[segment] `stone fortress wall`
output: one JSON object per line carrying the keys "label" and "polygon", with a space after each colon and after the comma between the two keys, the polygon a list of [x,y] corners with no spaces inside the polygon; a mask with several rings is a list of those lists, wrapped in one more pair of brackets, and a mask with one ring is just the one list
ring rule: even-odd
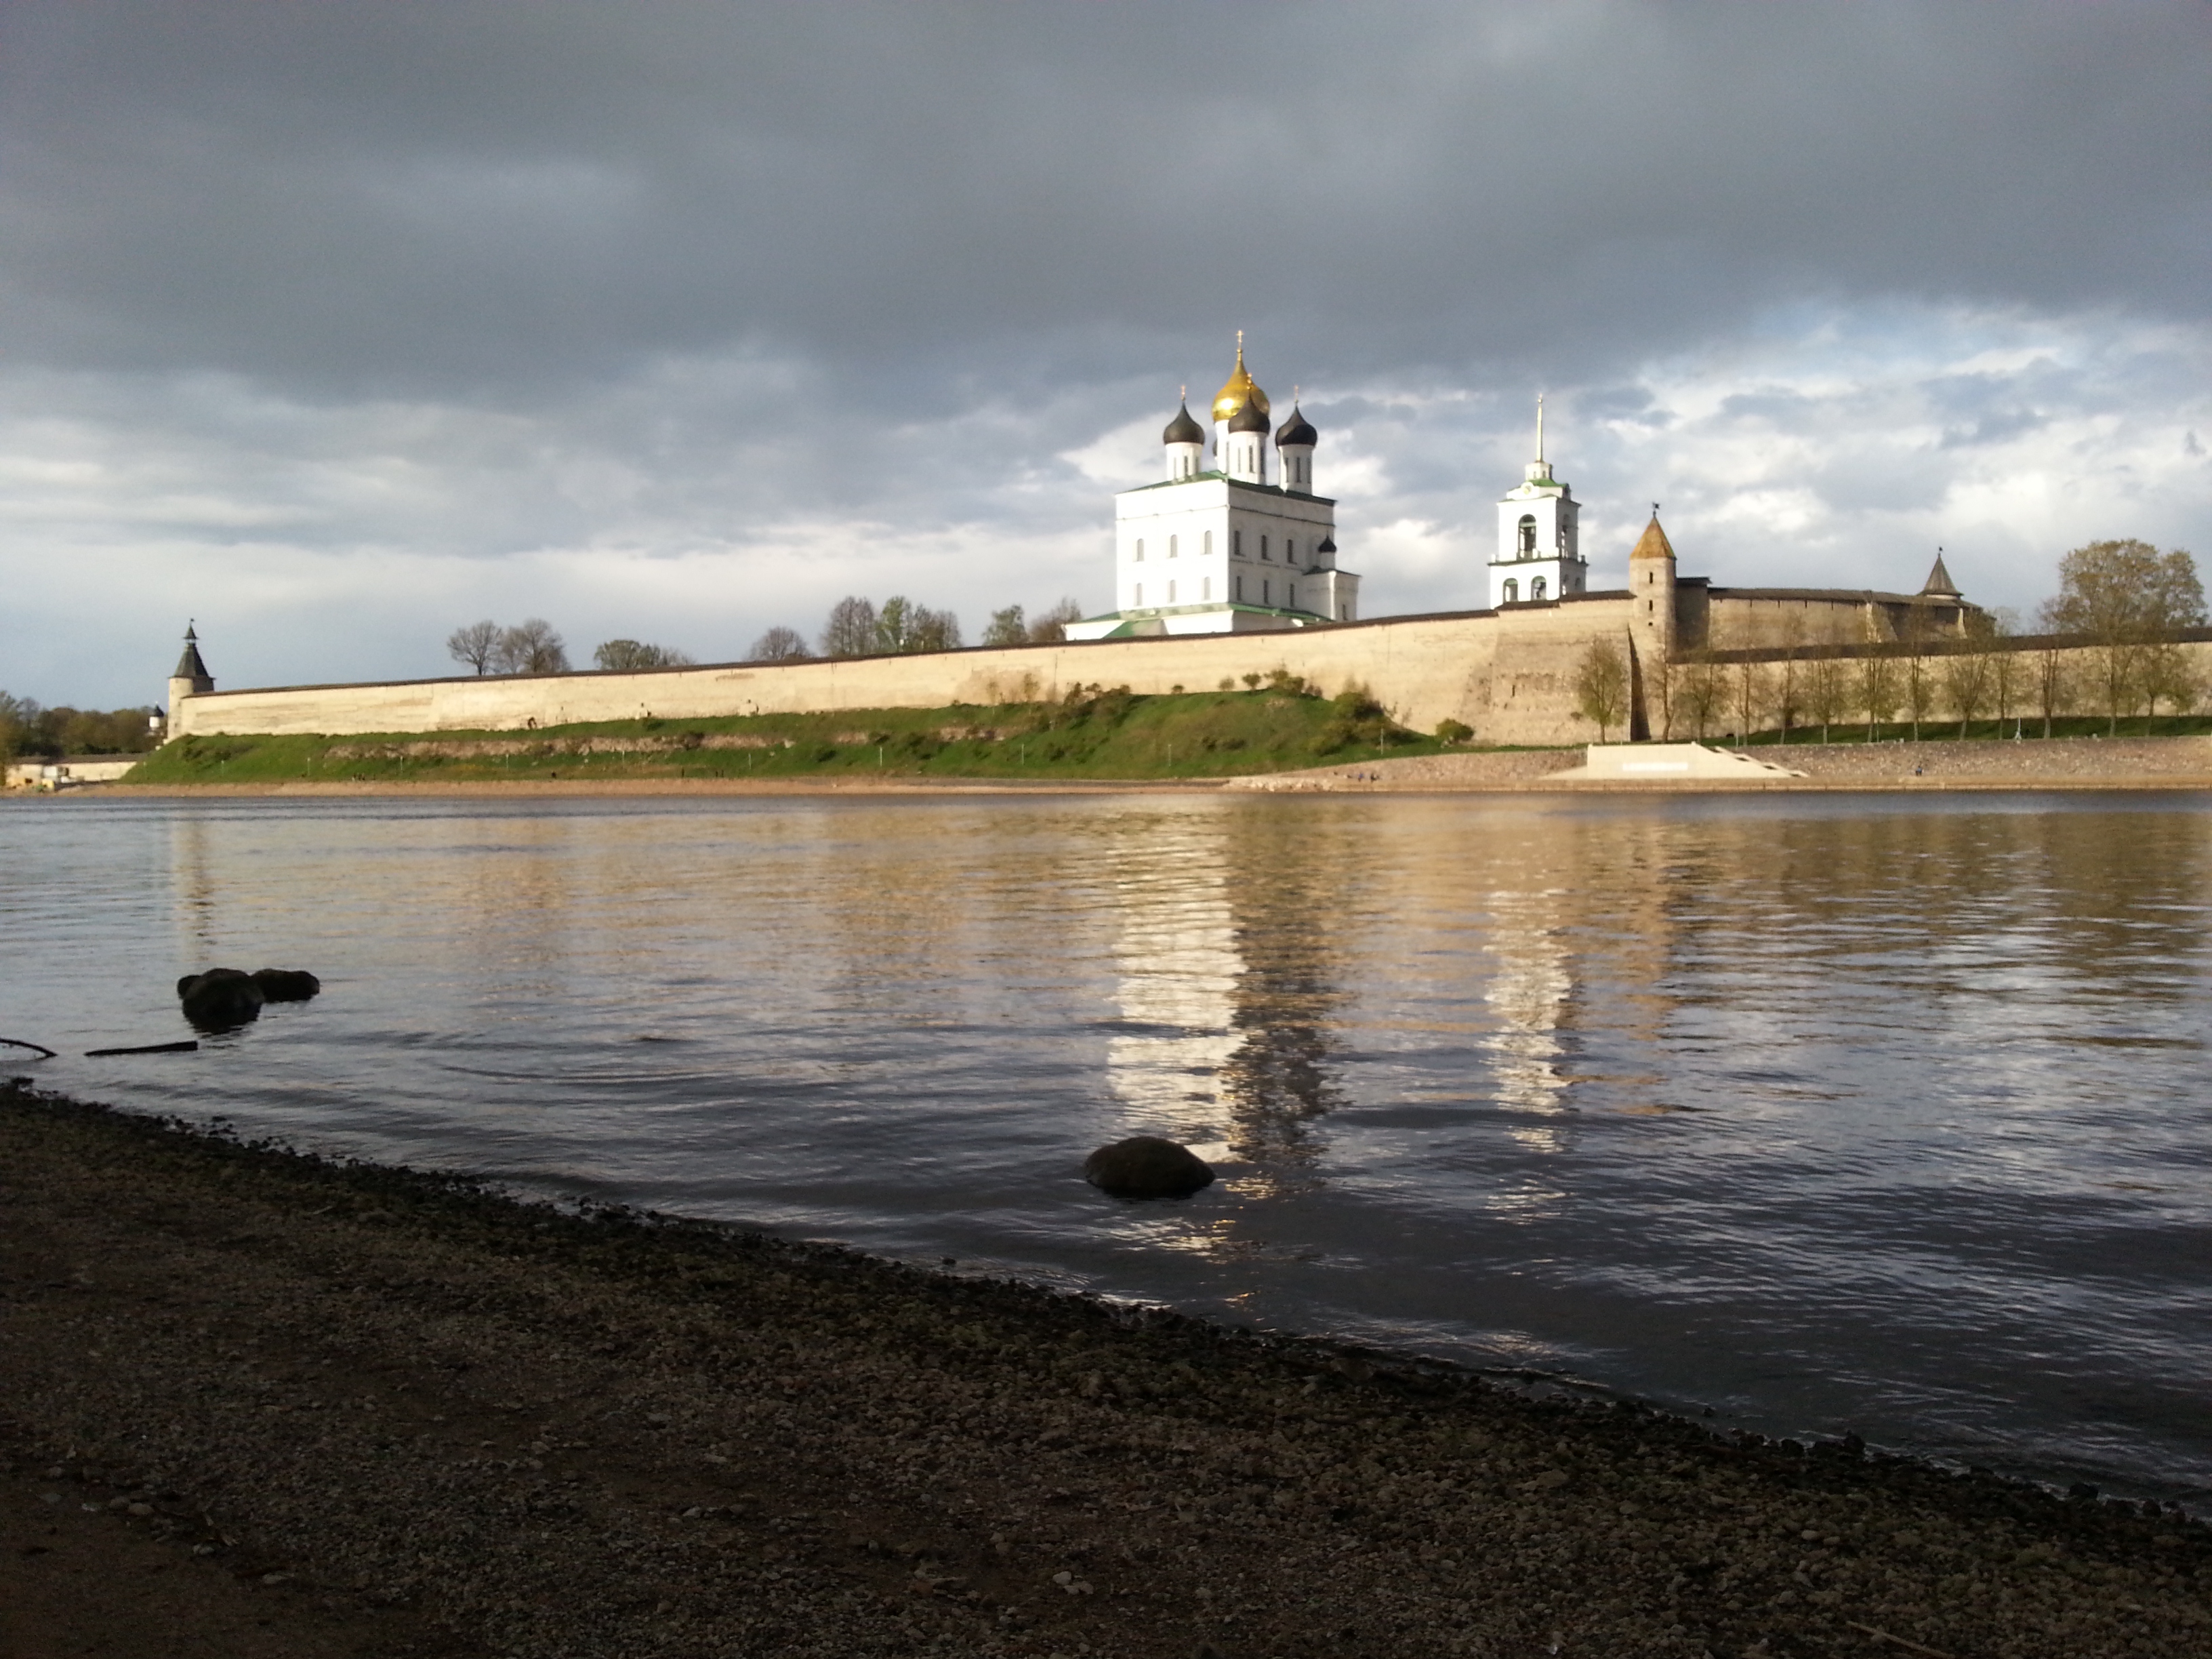
{"label": "stone fortress wall", "polygon": [[[170,734],[364,734],[471,730],[509,731],[592,721],[1004,703],[1060,696],[1075,685],[1126,686],[1141,695],[1201,690],[1285,669],[1332,694],[1356,685],[1367,689],[1402,724],[1426,732],[1447,718],[1467,723],[1484,744],[1553,744],[1586,742],[1596,734],[1575,709],[1577,667],[1590,641],[1609,637],[1633,651],[1633,601],[1627,592],[1603,592],[1499,610],[1411,617],[1282,633],[1175,636],[782,664],[744,664],[539,677],[494,677],[212,692],[174,698]],[[1696,606],[1698,640],[1777,658],[1822,647],[1855,648],[1865,640],[1869,600],[1878,625],[1887,596],[1705,588],[1686,584],[1684,611]],[[2186,646],[2202,678],[2212,673],[2212,638]],[[1662,718],[1646,694],[1648,727],[1656,737]],[[1876,625],[1876,641],[1895,635]]]}

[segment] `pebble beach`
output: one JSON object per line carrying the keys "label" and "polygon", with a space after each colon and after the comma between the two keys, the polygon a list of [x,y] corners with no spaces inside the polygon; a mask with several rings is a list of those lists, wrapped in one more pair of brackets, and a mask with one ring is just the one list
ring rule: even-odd
{"label": "pebble beach", "polygon": [[666,1217],[555,1210],[448,1176],[329,1161],[36,1092],[20,1081],[0,1097],[0,1652],[181,1655],[848,1656],[1682,1655],[2197,1656],[2212,1649],[2212,1530],[2171,1509],[2066,1494],[1884,1455],[1851,1441],[1802,1445],[1722,1433],[1622,1401],[1530,1392],[1428,1362],[1201,1324],[1173,1314]]}

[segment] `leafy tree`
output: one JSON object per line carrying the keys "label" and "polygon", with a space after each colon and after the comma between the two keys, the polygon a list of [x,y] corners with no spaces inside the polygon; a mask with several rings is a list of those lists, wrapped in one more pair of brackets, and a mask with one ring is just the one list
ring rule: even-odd
{"label": "leafy tree", "polygon": [[2168,641],[2151,646],[2145,654],[2140,681],[2150,719],[2155,720],[2160,702],[2166,702],[2176,713],[2186,713],[2196,704],[2203,690],[2193,670],[2185,647]]}
{"label": "leafy tree", "polygon": [[793,661],[808,659],[811,655],[804,637],[789,627],[779,625],[769,629],[754,642],[748,654],[750,661]]}
{"label": "leafy tree", "polygon": [[1455,719],[1447,718],[1438,722],[1435,729],[1435,736],[1439,742],[1453,744],[1463,744],[1471,739],[1474,734],[1472,726]]}
{"label": "leafy tree", "polygon": [[2147,690],[2145,681],[2159,647],[2177,642],[2181,629],[2206,623],[2205,594],[2191,555],[2178,549],[2163,554],[2150,544],[2131,538],[2088,544],[2067,554],[2060,562],[2061,591],[2041,607],[2042,623],[2051,632],[2084,635],[2093,643],[2093,662],[2112,733],[2124,708],[2132,708]]}
{"label": "leafy tree", "polygon": [[902,654],[957,649],[961,643],[959,626],[954,614],[917,605],[900,595],[887,599],[876,615],[876,649],[883,653]]}
{"label": "leafy tree", "polygon": [[1578,713],[1598,726],[1600,743],[1607,742],[1609,728],[1621,720],[1626,708],[1630,681],[1627,662],[1619,644],[1608,636],[1590,641],[1578,663],[1573,685]]}
{"label": "leafy tree", "polygon": [[39,745],[39,729],[44,712],[35,700],[16,697],[0,690],[0,763],[26,753],[44,752]]}
{"label": "leafy tree", "polygon": [[564,641],[550,623],[542,618],[530,618],[501,632],[492,665],[496,672],[520,675],[549,675],[569,672]]}
{"label": "leafy tree", "polygon": [[848,596],[833,606],[821,637],[822,655],[831,658],[848,658],[871,654],[878,649],[878,613],[872,601],[858,596]]}
{"label": "leafy tree", "polygon": [[1023,606],[1018,604],[994,612],[981,642],[985,647],[1003,647],[1020,646],[1029,642],[1029,635]]}
{"label": "leafy tree", "polygon": [[488,618],[455,629],[448,637],[447,647],[452,659],[472,667],[477,675],[484,675],[498,654],[501,634],[499,625]]}
{"label": "leafy tree", "polygon": [[1059,643],[1066,641],[1066,624],[1082,619],[1083,607],[1072,597],[1065,598],[1030,622],[1028,631],[1029,642],[1036,644]]}
{"label": "leafy tree", "polygon": [[599,669],[611,671],[629,671],[690,665],[694,659],[679,649],[623,639],[608,641],[594,649],[594,661]]}

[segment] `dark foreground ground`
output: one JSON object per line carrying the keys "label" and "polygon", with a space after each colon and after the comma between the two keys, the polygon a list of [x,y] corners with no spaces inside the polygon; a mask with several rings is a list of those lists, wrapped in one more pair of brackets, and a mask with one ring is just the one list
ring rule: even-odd
{"label": "dark foreground ground", "polygon": [[2202,1656],[2212,1651],[2212,1535],[2177,1518],[1859,1456],[1855,1449],[1742,1444],[1636,1409],[1530,1401],[1459,1377],[697,1226],[566,1218],[428,1178],[252,1149],[50,1098],[0,1089],[0,1653],[15,1656],[794,1656],[923,1653],[1094,1656],[1704,1655]]}

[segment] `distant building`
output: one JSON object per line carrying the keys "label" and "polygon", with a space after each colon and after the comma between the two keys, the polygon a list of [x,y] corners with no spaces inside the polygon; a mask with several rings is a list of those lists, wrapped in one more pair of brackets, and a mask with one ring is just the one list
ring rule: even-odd
{"label": "distant building", "polygon": [[[1246,371],[1240,332],[1235,368],[1212,405],[1213,466],[1206,466],[1207,434],[1183,404],[1163,433],[1165,477],[1159,483],[1122,492],[1115,497],[1115,610],[1067,625],[1069,640],[1092,641],[1150,635],[1279,631],[1358,619],[1358,575],[1338,565],[1334,500],[1314,494],[1312,464],[1319,434],[1296,406],[1279,428],[1271,424],[1269,399]],[[1267,450],[1271,434],[1277,453],[1271,483]]]}

